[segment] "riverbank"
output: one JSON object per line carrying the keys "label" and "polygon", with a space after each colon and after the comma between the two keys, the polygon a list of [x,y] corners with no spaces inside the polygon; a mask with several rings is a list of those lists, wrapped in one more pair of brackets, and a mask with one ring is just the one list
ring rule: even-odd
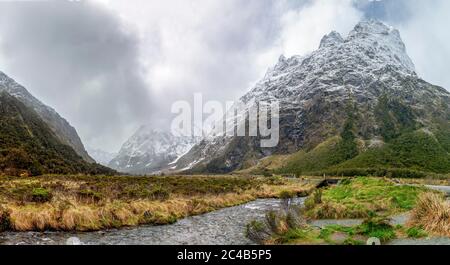
{"label": "riverbank", "polygon": [[169,224],[186,217],[205,213],[227,207],[239,205],[260,198],[275,198],[295,196],[304,196],[310,193],[316,185],[312,182],[295,179],[284,179],[275,177],[233,176],[178,176],[156,177],[127,177],[119,176],[115,177],[99,176],[42,176],[32,178],[0,177],[0,230],[21,231],[94,231],[112,228],[126,227],[147,224],[158,225]]}
{"label": "riverbank", "polygon": [[[0,245],[65,245],[68,239],[75,237],[81,240],[81,244],[88,245],[252,245],[256,244],[246,237],[245,230],[247,223],[254,219],[263,220],[266,212],[272,210],[279,210],[283,203],[283,200],[277,199],[259,199],[237,206],[230,207],[207,213],[188,217],[179,220],[173,224],[157,226],[151,225],[145,225],[116,229],[111,229],[93,232],[54,232],[50,231],[42,232],[6,232],[0,233]],[[293,204],[300,205],[304,202],[304,197],[293,200]]]}
{"label": "riverbank", "polygon": [[351,244],[365,244],[368,238],[376,237],[384,244],[396,239],[409,241],[396,241],[400,243],[430,237],[432,242],[433,238],[450,237],[449,203],[445,199],[445,194],[439,191],[445,187],[431,188],[407,184],[403,185],[389,179],[360,177],[362,178],[343,179],[338,185],[317,190],[306,199],[303,207],[286,209],[276,212],[267,212],[264,222],[256,221],[247,224],[247,234],[255,241],[262,244]]}

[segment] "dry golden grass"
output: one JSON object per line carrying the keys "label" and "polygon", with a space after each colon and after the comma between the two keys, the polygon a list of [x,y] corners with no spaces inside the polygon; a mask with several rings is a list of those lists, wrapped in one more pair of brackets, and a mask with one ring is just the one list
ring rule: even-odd
{"label": "dry golden grass", "polygon": [[238,171],[234,172],[237,174],[260,174],[265,171],[269,171],[271,172],[284,166],[287,160],[290,156],[288,155],[273,155],[259,160],[257,164],[251,167]]}
{"label": "dry golden grass", "polygon": [[441,195],[434,193],[426,193],[419,197],[416,206],[412,211],[410,220],[408,224],[410,226],[422,227],[426,231],[430,234],[441,236],[450,236],[450,203]]}
{"label": "dry golden grass", "polygon": [[[86,181],[68,180],[62,178],[60,182],[56,177],[48,183],[35,179],[15,179],[2,185],[5,195],[0,195],[1,211],[7,213],[7,220],[0,220],[0,224],[8,224],[8,229],[18,231],[42,231],[46,230],[69,231],[90,231],[127,226],[134,226],[142,224],[168,224],[185,217],[204,213],[226,207],[235,206],[260,198],[278,198],[284,191],[293,194],[305,195],[313,189],[315,185],[299,180],[284,180],[268,181],[264,180],[258,185],[229,189],[224,188],[224,192],[218,192],[217,180],[211,180],[215,192],[203,194],[199,193],[187,194],[184,188],[178,192],[175,188],[167,198],[162,199],[150,197],[119,197],[110,195],[104,191],[100,200],[87,200],[77,195],[78,189],[84,185]],[[15,193],[11,193],[9,189],[17,190],[24,193],[20,188],[38,184],[43,185],[51,192],[52,196],[49,201],[42,203],[17,199]],[[104,182],[99,190],[109,190],[109,182]],[[203,178],[198,181],[204,185],[210,185]],[[224,180],[218,185],[233,185]],[[167,181],[174,181],[169,177]],[[147,186],[142,185],[142,190]],[[233,177],[229,181],[235,181]]]}
{"label": "dry golden grass", "polygon": [[406,184],[426,185],[446,186],[450,186],[450,178],[442,179],[432,178],[414,179],[410,179],[404,178],[406,179],[396,179],[399,183]]}

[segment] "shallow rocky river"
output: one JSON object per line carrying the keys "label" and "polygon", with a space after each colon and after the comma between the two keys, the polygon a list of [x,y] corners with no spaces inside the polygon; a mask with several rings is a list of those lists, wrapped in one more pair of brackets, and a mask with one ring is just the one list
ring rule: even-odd
{"label": "shallow rocky river", "polygon": [[[105,245],[201,245],[239,245],[254,244],[245,237],[245,227],[251,221],[257,219],[263,219],[265,214],[268,210],[277,210],[282,208],[282,200],[274,199],[261,199],[242,205],[223,209],[202,215],[185,218],[172,225],[156,226],[141,226],[133,228],[119,229],[96,232],[80,233],[52,232],[8,232],[0,233],[0,245],[46,245],[65,244],[69,238],[76,237],[80,239],[82,244]],[[450,238],[428,238],[419,240],[409,239],[401,239],[393,240],[388,244],[397,245],[450,245]],[[312,222],[311,225],[322,227],[332,224],[338,224],[346,226],[359,225],[363,220],[321,220]],[[407,214],[393,217],[392,224],[404,224],[408,218]],[[445,192],[450,195],[450,187],[434,186],[427,187]],[[293,200],[293,205],[302,205],[305,198],[298,198]]]}
{"label": "shallow rocky river", "polygon": [[[266,199],[255,201],[239,206],[222,209],[217,211],[197,216],[190,217],[180,220],[176,223],[171,225],[157,226],[143,226],[132,228],[94,232],[85,233],[39,232],[32,232],[20,233],[14,232],[0,233],[0,244],[26,244],[41,245],[66,244],[67,239],[74,237],[80,238],[82,244],[141,245],[156,245],[160,244],[169,245],[181,245],[185,244],[206,245],[221,245],[252,244],[252,242],[245,237],[245,230],[246,224],[255,219],[262,219],[267,211],[272,209],[276,210],[282,208],[282,201],[275,199]],[[304,198],[298,198],[293,201],[294,204],[299,205],[303,203]]]}

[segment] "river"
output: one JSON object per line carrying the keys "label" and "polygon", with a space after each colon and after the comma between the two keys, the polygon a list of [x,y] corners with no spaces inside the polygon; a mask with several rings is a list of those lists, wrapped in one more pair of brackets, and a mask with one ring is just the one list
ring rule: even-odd
{"label": "river", "polygon": [[[251,221],[257,219],[263,219],[267,210],[277,210],[282,208],[282,201],[277,199],[261,199],[249,203],[234,207],[226,208],[209,213],[190,217],[180,220],[174,224],[159,226],[141,226],[132,228],[118,229],[95,232],[78,233],[58,232],[8,232],[0,233],[0,245],[59,245],[66,244],[67,238],[76,237],[80,239],[82,244],[91,245],[186,245],[246,245],[253,244],[245,235],[245,227]],[[298,206],[304,202],[304,198],[298,198],[292,202]]]}
{"label": "river", "polygon": [[[70,237],[76,237],[80,239],[82,244],[91,245],[245,245],[254,244],[245,235],[245,227],[251,221],[257,219],[263,219],[267,210],[277,210],[282,208],[282,201],[277,199],[261,199],[238,206],[226,208],[202,215],[194,216],[183,219],[171,225],[153,226],[148,225],[130,228],[118,229],[95,232],[78,233],[58,232],[8,232],[0,233],[0,245],[64,245]],[[420,240],[403,239],[391,241],[391,244],[450,244],[450,238],[432,238]],[[320,227],[328,224],[357,225],[363,220],[321,220],[312,223]],[[428,186],[429,188],[445,192],[450,195],[450,187],[444,186]],[[395,224],[401,224],[405,223],[405,217],[401,215],[395,220]],[[293,199],[293,204],[300,205],[304,203],[304,198]]]}

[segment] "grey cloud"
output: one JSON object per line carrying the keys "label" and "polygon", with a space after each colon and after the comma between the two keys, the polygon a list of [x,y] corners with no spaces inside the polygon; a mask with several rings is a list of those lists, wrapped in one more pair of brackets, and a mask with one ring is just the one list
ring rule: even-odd
{"label": "grey cloud", "polygon": [[[194,91],[202,93],[205,100],[218,100],[222,102],[229,100],[234,100],[243,95],[256,80],[262,77],[261,69],[255,67],[256,58],[267,49],[271,48],[276,40],[280,31],[279,16],[282,11],[275,1],[265,0],[237,1],[233,0],[228,2],[220,9],[211,10],[212,14],[203,18],[199,27],[195,28],[195,43],[202,48],[194,50],[185,50],[182,56],[188,59],[188,64],[177,64],[189,78],[187,83],[185,79],[174,76],[173,80],[180,81],[164,85],[164,90],[159,106],[161,113],[168,114],[172,102],[182,99],[192,101]],[[162,53],[160,58],[156,58],[155,65],[168,63],[173,66],[179,58],[166,58],[167,54]],[[160,31],[159,35],[167,35],[165,31]],[[160,47],[152,47],[157,50],[163,49]],[[180,43],[181,50],[184,44]]]}
{"label": "grey cloud", "polygon": [[59,1],[55,2],[0,3],[0,68],[25,86],[36,96],[54,108],[70,121],[77,129],[87,145],[100,146],[113,149],[120,147],[120,142],[128,136],[130,129],[150,118],[147,114],[152,113],[149,93],[143,78],[143,71],[138,61],[139,54],[136,37],[129,30],[125,31],[115,16],[105,9],[96,5],[87,3],[72,3]]}
{"label": "grey cloud", "polygon": [[[87,145],[115,152],[124,141],[139,125],[147,123],[160,128],[168,127],[173,116],[170,112],[171,103],[178,100],[192,100],[193,93],[201,92],[206,100],[232,100],[244,94],[276,60],[283,51],[283,46],[279,43],[282,38],[284,24],[281,20],[285,14],[320,2],[319,8],[313,9],[311,17],[323,16],[320,7],[328,1],[310,0],[216,0],[189,0],[192,5],[176,0],[163,2],[154,0],[139,1],[113,0],[106,6],[98,4],[64,2],[60,1],[32,3],[0,3],[0,68],[28,88],[32,93],[57,110],[74,125]],[[348,11],[362,10],[367,17],[377,17],[400,28],[411,56],[415,62],[420,74],[428,81],[450,88],[450,78],[447,74],[447,62],[450,55],[447,15],[449,8],[448,0],[436,0],[432,6],[428,0],[386,0],[382,1],[354,0],[355,7]],[[134,13],[122,22],[118,15],[127,15],[129,5],[134,5]],[[312,30],[322,32],[319,28],[318,21],[307,24]],[[287,36],[296,42],[311,36]],[[339,18],[340,23],[349,24],[349,18]],[[138,27],[123,22],[135,22]],[[327,23],[335,21],[324,18]],[[162,74],[154,69],[163,69]]]}

